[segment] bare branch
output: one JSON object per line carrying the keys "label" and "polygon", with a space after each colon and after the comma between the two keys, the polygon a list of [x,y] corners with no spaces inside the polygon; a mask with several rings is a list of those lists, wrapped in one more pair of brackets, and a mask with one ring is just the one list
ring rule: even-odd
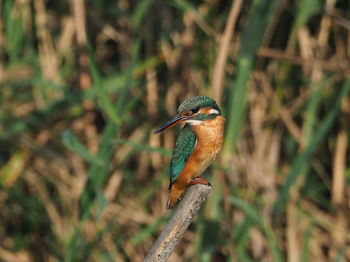
{"label": "bare branch", "polygon": [[180,203],[178,207],[173,214],[158,238],[153,245],[153,246],[147,256],[144,260],[144,262],[162,262],[167,261],[169,257],[173,251],[177,243],[182,239],[184,234],[194,218],[199,212],[211,190],[211,186],[201,185],[203,184],[197,184],[199,185],[194,185],[187,189],[187,191]]}

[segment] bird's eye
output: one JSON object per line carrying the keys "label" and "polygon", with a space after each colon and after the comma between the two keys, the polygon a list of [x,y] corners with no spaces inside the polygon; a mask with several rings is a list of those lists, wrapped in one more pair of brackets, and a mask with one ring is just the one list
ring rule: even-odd
{"label": "bird's eye", "polygon": [[198,112],[199,110],[198,106],[197,108],[195,108],[189,111],[192,113],[193,114],[194,114]]}

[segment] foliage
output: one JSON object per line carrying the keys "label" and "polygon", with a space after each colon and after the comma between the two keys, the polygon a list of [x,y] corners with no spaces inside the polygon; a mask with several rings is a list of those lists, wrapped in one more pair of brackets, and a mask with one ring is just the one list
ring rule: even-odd
{"label": "foliage", "polygon": [[[0,8],[0,261],[142,261],[171,213],[165,206],[168,193],[168,168],[177,128],[153,136],[152,131],[174,113],[180,102],[191,95],[206,95],[216,98],[226,119],[225,143],[223,152],[205,174],[213,183],[213,191],[204,209],[169,260],[178,261],[350,261],[349,216],[350,182],[347,151],[350,107],[349,92],[349,3],[343,0],[333,1],[306,0],[294,1],[255,0],[251,1],[195,1],[177,0],[165,1],[145,0],[137,1],[117,0],[82,1],[2,0]],[[222,73],[222,86],[215,83]],[[224,59],[217,62],[220,53]],[[235,30],[230,34],[230,25]]]}

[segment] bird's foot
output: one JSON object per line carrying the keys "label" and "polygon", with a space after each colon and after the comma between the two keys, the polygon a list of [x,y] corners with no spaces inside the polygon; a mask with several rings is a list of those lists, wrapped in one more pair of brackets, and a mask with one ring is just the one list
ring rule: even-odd
{"label": "bird's foot", "polygon": [[195,178],[190,181],[190,185],[202,184],[204,185],[211,186],[211,184],[205,179],[201,177],[197,177]]}

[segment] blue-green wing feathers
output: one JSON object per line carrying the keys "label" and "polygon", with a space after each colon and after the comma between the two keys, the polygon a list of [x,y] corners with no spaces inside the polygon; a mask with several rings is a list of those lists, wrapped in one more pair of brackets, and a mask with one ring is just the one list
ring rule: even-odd
{"label": "blue-green wing feathers", "polygon": [[173,154],[170,169],[170,185],[177,180],[178,177],[184,167],[186,162],[187,162],[188,158],[194,150],[196,142],[196,137],[194,133],[188,125],[185,125],[181,130],[176,142],[175,148]]}

